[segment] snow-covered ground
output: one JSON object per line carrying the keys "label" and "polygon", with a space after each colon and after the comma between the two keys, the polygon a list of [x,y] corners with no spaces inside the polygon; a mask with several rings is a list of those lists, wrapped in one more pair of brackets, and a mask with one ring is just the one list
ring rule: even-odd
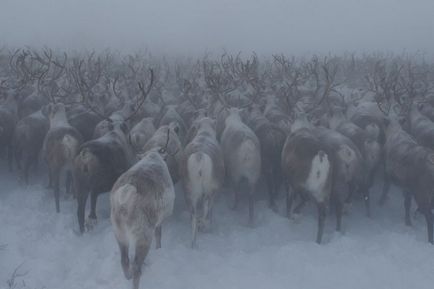
{"label": "snow-covered ground", "polygon": [[[213,231],[199,235],[197,249],[190,249],[191,242],[189,215],[185,208],[182,192],[178,192],[175,213],[163,226],[162,250],[152,249],[145,262],[140,288],[194,289],[215,288],[221,289],[240,288],[319,288],[323,289],[332,288],[406,288],[434,288],[434,246],[427,244],[424,218],[418,215],[414,219],[414,226],[410,228],[404,226],[402,196],[396,188],[385,207],[381,209],[373,203],[373,218],[365,218],[362,202],[356,202],[349,215],[344,217],[344,234],[334,232],[334,215],[328,216],[324,244],[318,246],[314,241],[316,230],[316,213],[313,207],[306,207],[298,221],[289,221],[283,215],[284,208],[282,195],[279,215],[267,208],[265,193],[257,193],[255,228],[247,227],[247,206],[241,206],[237,212],[228,208],[231,199],[228,194],[220,195],[216,204]],[[131,283],[125,280],[121,268],[119,251],[109,222],[109,203],[108,194],[100,196],[98,204],[99,223],[94,230],[81,236],[77,235],[76,206],[75,200],[62,198],[60,214],[56,214],[52,193],[44,188],[45,175],[41,175],[38,182],[32,177],[32,185],[25,187],[18,182],[16,175],[6,172],[3,160],[0,164],[0,245],[7,244],[5,248],[0,248],[0,288],[9,288],[8,282],[15,269],[20,265],[17,273],[23,275],[16,278],[15,288],[47,289],[98,288],[131,288]],[[378,187],[373,198],[378,200]]]}

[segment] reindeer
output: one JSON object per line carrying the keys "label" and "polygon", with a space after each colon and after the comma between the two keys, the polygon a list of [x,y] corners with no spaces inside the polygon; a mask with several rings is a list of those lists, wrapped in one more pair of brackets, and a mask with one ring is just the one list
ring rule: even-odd
{"label": "reindeer", "polygon": [[407,124],[409,127],[409,131],[412,136],[418,141],[418,143],[431,149],[434,150],[434,123],[427,117],[420,112],[424,109],[425,104],[422,102],[414,102],[411,106],[408,118],[409,118]]}
{"label": "reindeer", "polygon": [[370,191],[369,191],[373,184],[375,176],[375,174],[379,168],[382,155],[382,147],[380,143],[378,143],[377,138],[373,135],[368,133],[368,131],[364,130],[355,124],[351,122],[343,122],[335,129],[340,133],[348,138],[355,144],[362,156],[361,160],[366,171],[366,179],[361,188],[360,189],[365,197],[366,211],[368,218],[371,214],[369,201]]}
{"label": "reindeer", "polygon": [[[264,117],[260,111],[254,111],[250,113],[251,117],[249,124],[257,136],[260,143],[261,153],[261,162],[262,174],[265,178],[268,189],[269,197],[269,206],[274,209],[276,209],[276,205],[275,200],[282,181],[281,161],[282,155],[282,150],[287,136],[284,129],[277,125],[271,122],[265,117]],[[291,128],[287,128],[289,132]]]}
{"label": "reindeer", "polygon": [[196,244],[196,236],[198,230],[203,230],[209,227],[215,195],[222,186],[224,181],[225,174],[225,170],[222,151],[216,137],[215,124],[214,120],[204,117],[196,120],[192,126],[193,132],[190,133],[194,136],[190,143],[186,146],[180,168],[185,192],[185,197],[191,214],[192,230],[192,249]]}
{"label": "reindeer", "polygon": [[[48,117],[50,122],[50,126],[43,143],[43,149],[42,149],[44,158],[47,163],[49,172],[49,187],[54,186],[54,191],[56,208],[56,212],[60,213],[59,202],[59,185],[61,170],[64,168],[69,168],[72,164],[73,160],[77,153],[79,147],[82,142],[82,137],[78,131],[69,124],[66,116],[65,105],[62,103],[51,103],[44,108],[44,112]],[[67,190],[69,190],[69,180],[67,186]]]}
{"label": "reindeer", "polygon": [[254,219],[254,190],[260,176],[261,168],[261,154],[260,142],[255,134],[241,119],[239,108],[230,108],[228,116],[225,121],[225,126],[221,138],[221,143],[224,156],[224,161],[229,179],[234,186],[235,201],[233,206],[234,210],[238,207],[241,191],[247,191],[249,199],[249,225],[253,225]]}
{"label": "reindeer", "polygon": [[326,207],[331,195],[333,171],[334,167],[333,156],[327,153],[326,149],[315,134],[314,127],[300,116],[294,123],[291,128],[292,133],[287,137],[282,152],[282,157],[281,161],[282,171],[286,183],[287,191],[287,215],[290,219],[292,212],[292,204],[298,194],[302,199],[302,203],[294,210],[298,214],[306,199],[310,198],[316,203],[318,210],[318,226],[316,242],[321,244],[326,214]]}
{"label": "reindeer", "polygon": [[[88,107],[90,109],[108,121],[111,125],[108,132],[103,136],[93,140],[83,143],[79,149],[78,153],[74,160],[74,181],[77,194],[78,207],[77,214],[80,231],[82,234],[85,229],[85,208],[89,192],[91,195],[91,210],[86,225],[90,230],[96,221],[96,204],[98,195],[102,193],[110,191],[117,178],[134,164],[135,160],[132,150],[129,145],[127,137],[128,131],[125,123],[110,122],[109,119],[100,113],[91,106]],[[142,94],[142,98],[135,112],[125,119],[127,122],[143,104],[151,89],[154,80],[153,71],[150,69],[150,81],[145,91],[144,84],[138,83]]]}
{"label": "reindeer", "polygon": [[14,133],[14,142],[13,140],[15,158],[18,169],[23,169],[23,172],[25,184],[29,184],[29,170],[31,165],[37,166],[39,155],[43,145],[44,139],[48,131],[50,125],[46,116],[40,110],[22,118],[17,124]]}
{"label": "reindeer", "polygon": [[365,201],[367,215],[370,215],[369,198],[369,190],[367,190],[365,186],[366,182],[366,168],[363,162],[361,153],[355,144],[347,137],[338,132],[329,129],[321,128],[316,128],[316,134],[328,154],[332,160],[334,165],[333,169],[332,188],[331,201],[335,207],[337,220],[336,228],[337,232],[341,230],[341,222],[344,204],[350,201],[355,191],[357,190],[361,191]]}
{"label": "reindeer", "polygon": [[[161,155],[165,153],[164,148],[150,150],[142,155],[142,159],[127,171],[121,175],[112,188],[110,197],[111,205],[111,220],[116,238],[118,243],[121,255],[121,264],[126,279],[133,279],[133,288],[138,289],[142,270],[141,268],[150,248],[154,234],[155,236],[157,249],[161,248],[162,222],[171,215],[174,207],[175,194],[173,184],[166,163]],[[135,247],[135,255],[131,265],[130,263],[129,254],[129,244]]]}
{"label": "reindeer", "polygon": [[[428,240],[431,244],[434,244],[433,233],[433,218],[432,209],[434,202],[434,194],[432,189],[434,185],[434,152],[430,149],[420,145],[407,133],[402,129],[397,119],[392,119],[386,131],[386,141],[385,145],[386,163],[386,173],[384,182],[383,194],[387,196],[391,180],[403,188],[404,192],[405,222],[407,226],[411,226],[410,210],[413,196],[420,211],[425,216],[427,228]],[[384,195],[382,198],[387,199]]]}
{"label": "reindeer", "polygon": [[13,148],[12,149],[13,140],[13,136],[15,125],[17,121],[17,103],[14,96],[12,94],[8,94],[5,101],[0,105],[0,151],[6,149],[7,151],[9,170],[12,170]]}

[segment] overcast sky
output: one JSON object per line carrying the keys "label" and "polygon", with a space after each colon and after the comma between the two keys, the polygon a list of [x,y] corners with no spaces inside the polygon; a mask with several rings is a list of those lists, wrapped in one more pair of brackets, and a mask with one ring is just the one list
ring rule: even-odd
{"label": "overcast sky", "polygon": [[142,0],[0,0],[0,45],[16,46],[27,45],[39,46],[44,45],[56,48],[80,49],[107,48],[129,51],[146,47],[152,51],[170,54],[193,54],[208,51],[220,51],[224,48],[231,51],[256,52],[261,54],[278,53],[296,54],[305,53],[340,53],[346,51],[375,51],[412,52],[419,51],[434,55],[434,0],[156,0],[152,1]]}

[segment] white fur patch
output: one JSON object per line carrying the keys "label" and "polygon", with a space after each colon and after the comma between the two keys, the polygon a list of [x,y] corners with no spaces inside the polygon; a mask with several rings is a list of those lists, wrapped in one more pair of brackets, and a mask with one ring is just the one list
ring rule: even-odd
{"label": "white fur patch", "polygon": [[215,186],[212,173],[213,167],[212,161],[210,157],[206,154],[202,153],[194,153],[188,158],[187,165],[190,187],[190,191],[192,199],[196,202],[200,199],[201,195],[213,190]]}
{"label": "white fur patch", "polygon": [[65,153],[68,159],[72,159],[75,156],[78,145],[78,140],[73,137],[69,135],[65,135],[62,140],[62,144],[63,144]]}
{"label": "white fur patch", "polygon": [[312,159],[310,172],[306,180],[305,188],[307,189],[318,202],[324,202],[327,196],[323,190],[326,184],[329,173],[330,167],[330,162],[326,153],[320,152]]}
{"label": "white fur patch", "polygon": [[260,148],[257,147],[254,142],[250,140],[245,140],[241,145],[238,150],[237,160],[235,165],[236,167],[238,177],[244,176],[248,178],[249,182],[252,184],[256,183],[260,175],[261,165]]}
{"label": "white fur patch", "polygon": [[113,200],[114,200],[116,204],[113,205],[121,206],[125,205],[137,191],[137,188],[134,186],[130,184],[126,184],[122,186],[115,191]]}

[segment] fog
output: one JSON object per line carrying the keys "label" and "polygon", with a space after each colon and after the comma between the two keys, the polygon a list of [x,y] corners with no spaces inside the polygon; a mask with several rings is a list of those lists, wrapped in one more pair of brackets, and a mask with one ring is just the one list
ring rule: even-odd
{"label": "fog", "polygon": [[146,48],[155,52],[186,54],[191,54],[223,50],[265,53],[284,52],[290,54],[327,52],[338,53],[346,51],[363,51],[423,52],[431,55],[434,50],[434,2],[430,0],[322,0],[174,0],[161,0],[155,1],[133,0],[0,0],[0,44],[11,46],[47,46],[65,49],[100,49],[109,48],[124,51],[128,51]]}

